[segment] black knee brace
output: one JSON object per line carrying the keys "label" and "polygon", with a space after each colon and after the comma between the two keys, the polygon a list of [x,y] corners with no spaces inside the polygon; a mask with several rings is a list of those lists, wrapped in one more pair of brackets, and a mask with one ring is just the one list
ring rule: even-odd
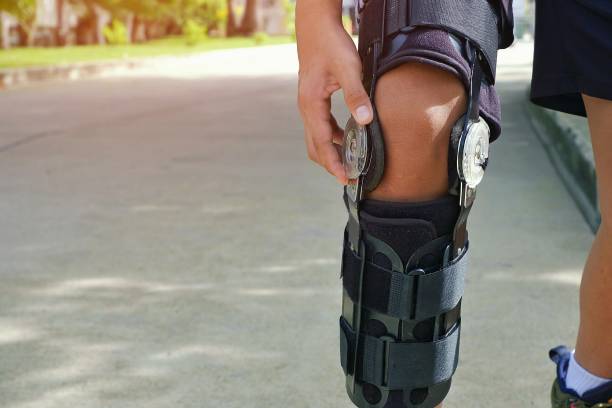
{"label": "black knee brace", "polygon": [[457,364],[460,324],[460,302],[463,291],[463,280],[467,259],[467,247],[455,260],[451,259],[452,235],[459,212],[455,197],[449,196],[429,203],[411,204],[379,202],[364,199],[360,211],[362,251],[358,254],[352,250],[347,238],[343,253],[343,312],[340,320],[342,366],[348,377],[347,387],[350,397],[357,406],[395,407],[436,406],[448,392],[451,377]]}
{"label": "black knee brace", "polygon": [[449,159],[449,195],[439,200],[411,204],[386,202],[362,199],[379,184],[384,170],[384,143],[376,112],[374,121],[364,129],[351,120],[347,125],[343,149],[345,167],[351,181],[345,190],[345,201],[349,214],[345,235],[342,263],[343,303],[340,331],[341,364],[347,378],[346,386],[350,399],[360,408],[433,408],[446,397],[457,365],[461,322],[460,312],[468,254],[467,219],[475,197],[475,188],[481,180],[488,161],[489,128],[479,116],[480,83],[486,77],[493,82],[498,37],[495,11],[487,0],[369,0],[362,11],[359,49],[364,68],[364,83],[373,101],[379,63],[393,64],[393,55],[384,50],[388,41],[418,26],[442,28],[461,38],[470,61],[471,75],[467,113],[454,127],[450,138]]}

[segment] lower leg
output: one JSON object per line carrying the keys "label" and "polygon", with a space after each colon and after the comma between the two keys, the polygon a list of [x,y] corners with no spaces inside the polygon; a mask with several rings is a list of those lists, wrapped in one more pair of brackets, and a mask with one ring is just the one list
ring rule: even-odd
{"label": "lower leg", "polygon": [[612,303],[610,299],[612,292],[612,136],[612,101],[584,96],[595,157],[598,180],[598,188],[602,222],[587,261],[582,280],[580,292],[580,324],[575,355],[577,362],[589,372],[599,377],[612,378]]}

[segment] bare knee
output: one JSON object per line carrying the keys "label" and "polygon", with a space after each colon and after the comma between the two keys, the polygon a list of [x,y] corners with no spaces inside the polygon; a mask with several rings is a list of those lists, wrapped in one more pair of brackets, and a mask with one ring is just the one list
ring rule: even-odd
{"label": "bare knee", "polygon": [[465,111],[466,95],[463,85],[454,75],[428,65],[409,62],[385,74],[378,82],[375,101],[385,140],[385,174],[379,187],[371,194],[371,198],[399,201],[420,201],[436,198],[446,194],[448,187],[448,150],[450,130]]}

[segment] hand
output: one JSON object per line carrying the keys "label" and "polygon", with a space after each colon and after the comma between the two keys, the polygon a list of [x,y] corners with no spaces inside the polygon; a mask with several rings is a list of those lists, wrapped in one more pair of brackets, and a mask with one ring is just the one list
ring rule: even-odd
{"label": "hand", "polygon": [[340,89],[344,91],[344,100],[356,121],[364,126],[373,120],[372,105],[361,81],[362,75],[362,66],[355,44],[342,25],[339,10],[329,10],[328,5],[334,3],[329,1],[318,4],[314,0],[297,1],[296,23],[299,63],[300,61],[298,96],[298,103],[305,127],[305,140],[309,158],[323,167],[342,184],[346,185],[348,181],[342,164],[340,152],[344,132],[339,126],[331,113],[331,95]]}

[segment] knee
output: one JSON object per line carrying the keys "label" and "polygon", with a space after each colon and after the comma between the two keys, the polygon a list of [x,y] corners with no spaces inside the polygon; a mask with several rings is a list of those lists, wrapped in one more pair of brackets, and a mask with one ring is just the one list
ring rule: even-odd
{"label": "knee", "polygon": [[409,62],[385,74],[378,82],[375,101],[385,140],[385,174],[379,187],[371,195],[376,198],[404,201],[432,199],[446,194],[448,181],[447,176],[449,138],[451,129],[466,110],[466,94],[463,84],[454,75],[428,65]]}

